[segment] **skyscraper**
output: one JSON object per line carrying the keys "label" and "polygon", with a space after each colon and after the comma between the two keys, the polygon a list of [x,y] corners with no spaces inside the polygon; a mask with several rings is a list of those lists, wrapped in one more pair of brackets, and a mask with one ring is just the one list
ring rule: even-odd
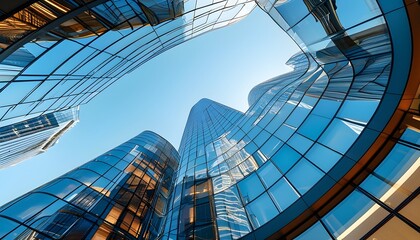
{"label": "skyscraper", "polygon": [[172,145],[155,133],[146,131],[89,162],[23,196],[16,201],[3,207],[0,219],[0,237],[7,239],[49,239],[53,238],[82,239],[103,239],[107,238],[120,239],[131,239],[146,238],[155,239],[161,230],[162,220],[166,214],[167,201],[172,191],[174,174],[178,165],[179,155]]}
{"label": "skyscraper", "polygon": [[[140,235],[135,237],[170,239],[314,239],[321,239],[419,239],[418,196],[420,145],[420,130],[418,102],[419,88],[419,56],[420,6],[417,1],[331,0],[319,1],[311,0],[293,1],[260,1],[256,2],[299,44],[302,50],[287,62],[293,67],[293,71],[266,81],[252,89],[248,98],[250,108],[244,113],[207,99],[200,100],[192,109],[186,125],[179,150],[180,159],[167,200],[166,211],[159,224],[155,235]],[[0,221],[11,226],[2,235],[9,235],[32,227],[31,216],[44,216],[42,207],[21,212],[19,207],[26,202],[23,196],[0,209]],[[99,225],[87,224],[87,228],[96,229]],[[79,199],[91,199],[82,194]],[[79,177],[89,176],[81,173]]]}
{"label": "skyscraper", "polygon": [[77,107],[71,109],[50,113],[22,121],[1,127],[0,128],[0,169],[3,168],[14,165],[28,158],[32,157],[45,151],[56,143],[61,136],[78,122],[78,114],[79,108]]}
{"label": "skyscraper", "polygon": [[254,1],[248,0],[235,3],[228,1],[204,2],[171,0],[163,1],[113,0],[76,1],[58,0],[38,0],[36,1],[2,1],[0,8],[0,121],[17,121],[68,109],[79,106],[86,103],[118,79],[159,54],[202,33],[225,26],[240,20],[250,13],[256,5]]}
{"label": "skyscraper", "polygon": [[[418,175],[420,127],[418,113],[418,77],[415,46],[411,38],[416,38],[420,7],[417,2],[355,1],[303,1],[259,2],[260,6],[298,43],[304,53],[296,55],[288,61],[295,67],[293,72],[274,78],[255,87],[249,95],[249,109],[242,116],[231,111],[227,112],[219,104],[201,101],[193,108],[184,133],[180,150],[181,160],[171,208],[168,215],[163,239],[187,238],[208,239],[264,239],[268,238],[327,239],[418,239],[419,220],[413,213],[418,206]],[[204,181],[209,186],[205,194],[197,190]],[[206,203],[201,200],[201,195],[209,195]]]}
{"label": "skyscraper", "polygon": [[1,1],[0,14],[0,121],[22,116],[36,116],[41,114],[73,107],[86,103],[118,79],[162,52],[205,32],[231,24],[245,17],[255,8],[256,4],[253,0],[235,2],[227,1],[171,1],[105,0],[83,1],[53,0],[39,0],[37,1]]}

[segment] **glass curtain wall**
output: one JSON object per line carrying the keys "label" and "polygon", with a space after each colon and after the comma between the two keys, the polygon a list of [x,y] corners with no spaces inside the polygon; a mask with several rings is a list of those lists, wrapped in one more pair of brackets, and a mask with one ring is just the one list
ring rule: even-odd
{"label": "glass curtain wall", "polygon": [[162,221],[166,213],[167,204],[172,190],[175,171],[178,167],[179,155],[170,143],[155,133],[147,131],[142,133],[128,141],[85,164],[1,207],[0,212],[0,239],[107,239],[155,239],[161,231]]}

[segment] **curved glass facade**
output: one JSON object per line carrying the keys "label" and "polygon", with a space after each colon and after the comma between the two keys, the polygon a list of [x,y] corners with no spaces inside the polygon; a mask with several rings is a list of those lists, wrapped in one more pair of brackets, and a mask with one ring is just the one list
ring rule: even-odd
{"label": "curved glass facade", "polygon": [[0,121],[22,116],[32,116],[77,106],[88,102],[99,93],[121,77],[164,51],[203,33],[237,22],[246,16],[255,8],[256,4],[253,0],[235,1],[200,1],[194,0],[184,1],[176,0],[158,1],[114,0],[75,1],[71,0],[42,0],[38,1],[1,1],[0,14]]}
{"label": "curved glass facade", "polygon": [[153,132],[144,132],[139,135],[83,165],[15,200],[0,208],[0,239],[103,239],[107,238],[118,239],[133,239],[144,238],[155,239],[161,230],[161,222],[166,213],[166,207],[173,186],[174,174],[178,166],[179,156],[177,152],[169,142]]}
{"label": "curved glass facade", "polygon": [[[416,0],[358,0],[290,0],[286,1],[259,1],[255,2],[301,47],[302,52],[295,55],[287,62],[294,70],[253,87],[248,98],[250,108],[244,113],[207,99],[200,100],[191,110],[179,148],[179,168],[172,164],[169,184],[165,193],[158,193],[154,208],[161,207],[158,217],[143,225],[143,217],[135,215],[142,202],[120,204],[116,201],[106,206],[123,206],[110,219],[90,220],[90,211],[80,223],[80,229],[88,228],[103,238],[115,228],[124,232],[117,238],[202,239],[314,239],[396,239],[419,239],[418,194],[420,148],[419,79],[420,6]],[[47,227],[62,226],[54,223],[56,217],[42,212],[64,197],[48,194],[38,189],[2,208],[0,215],[8,231],[2,234],[30,234],[27,229],[44,234],[39,221]],[[117,181],[117,175],[106,176],[110,167],[99,173],[100,166],[89,168],[89,164],[97,164],[95,160],[64,176],[81,183],[84,188],[110,201],[107,194],[115,193],[104,185],[91,185],[104,175],[106,184]],[[136,166],[130,167],[138,156],[156,142],[166,142],[150,132],[154,138],[146,143],[117,148],[108,153],[120,159],[115,161],[116,174],[124,175],[128,169],[140,169]],[[153,26],[105,31],[102,35],[67,38],[57,43],[48,53],[69,42],[80,44],[87,39],[93,38],[83,49],[96,43],[96,39],[118,32],[127,33],[123,38],[152,27],[157,33],[160,26],[175,24],[180,18]],[[17,83],[29,68],[38,71],[36,59],[4,85],[3,90]],[[73,204],[73,198],[90,205],[90,199],[98,199],[84,194],[72,196],[67,204]],[[183,15],[207,9],[197,3],[189,10],[185,1]],[[19,210],[29,196],[33,197],[34,207],[21,212]],[[132,58],[137,65],[162,51],[164,47],[143,58]],[[117,41],[106,48],[101,54],[115,48],[122,41]],[[226,1],[216,12],[225,11],[230,3]],[[115,65],[115,71],[129,71],[121,65]],[[94,78],[98,69],[82,76]],[[172,147],[166,157],[178,155]],[[134,146],[145,146],[133,155]],[[134,190],[126,188],[131,200]],[[194,18],[190,36],[194,36]],[[36,220],[46,215],[51,216],[45,220]],[[244,6],[242,1],[230,6]],[[165,196],[160,206],[158,196]],[[126,164],[121,168],[116,167],[120,162]],[[65,235],[60,235],[50,235],[56,239]],[[90,67],[87,62],[79,68]],[[82,237],[93,237],[94,235],[76,235]],[[235,15],[227,23],[241,16]],[[51,73],[46,73],[43,77],[52,77]],[[51,71],[57,72],[64,64]],[[219,3],[209,3],[213,8]],[[136,207],[135,213],[128,206]],[[10,112],[6,109],[5,120]],[[141,176],[152,178],[148,173]]]}
{"label": "curved glass facade", "polygon": [[[418,8],[418,3],[364,0],[354,1],[337,0],[293,1],[257,2],[295,41],[304,52],[292,57],[288,63],[295,68],[293,72],[274,78],[255,87],[249,95],[250,109],[243,114],[214,102],[200,101],[192,110],[185,129],[180,149],[181,160],[171,209],[166,222],[164,239],[188,238],[207,239],[237,239],[294,238],[311,239],[315,236],[328,239],[351,239],[380,237],[399,228],[410,229],[401,233],[393,232],[395,238],[418,238],[418,220],[398,212],[407,205],[406,215],[415,207],[418,184],[412,183],[418,179],[417,166],[420,155],[418,142],[419,136],[418,109],[416,105],[402,107],[402,102],[418,90],[418,81],[410,78],[412,52],[411,30],[406,8]],[[209,186],[206,190],[206,202],[201,199],[202,192],[197,190],[204,182]],[[374,172],[381,168],[392,173],[379,175]],[[405,134],[411,135],[410,141],[400,140]],[[404,88],[413,82],[414,89]],[[396,202],[392,201],[398,194],[401,198]],[[202,215],[208,216],[205,222]]]}

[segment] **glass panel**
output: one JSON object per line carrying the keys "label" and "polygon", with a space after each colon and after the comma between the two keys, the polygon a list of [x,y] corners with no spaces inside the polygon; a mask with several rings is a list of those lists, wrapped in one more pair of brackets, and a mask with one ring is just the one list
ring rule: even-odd
{"label": "glass panel", "polygon": [[403,215],[403,216],[407,218],[418,226],[420,226],[420,214],[418,214],[418,208],[420,205],[420,196],[417,195],[414,199],[401,210],[400,211],[399,213]]}
{"label": "glass panel", "polygon": [[39,191],[50,193],[60,198],[64,198],[66,196],[71,192],[81,185],[80,183],[73,180],[67,179],[59,179],[55,181],[54,182],[54,183],[47,186],[43,188],[39,189]]}
{"label": "glass panel", "polygon": [[28,195],[23,198],[8,208],[4,210],[1,214],[8,216],[17,220],[23,222],[39,212],[47,206],[56,200],[56,198],[46,194],[38,193],[34,193],[29,195]]}
{"label": "glass panel", "polygon": [[319,142],[343,154],[347,151],[357,138],[364,128],[363,126],[352,123],[343,120],[335,119],[320,138]]}
{"label": "glass panel", "polygon": [[79,181],[80,181],[86,185],[88,185],[88,186],[98,179],[101,176],[89,170],[79,169],[77,169],[67,174],[66,177],[73,178]]}
{"label": "glass panel", "polygon": [[273,156],[272,160],[275,164],[281,171],[283,174],[289,170],[299,159],[301,156],[300,154],[287,145],[283,145],[283,147]]}
{"label": "glass panel", "polygon": [[368,238],[369,240],[384,239],[419,239],[420,235],[416,230],[410,227],[406,224],[397,218],[395,217],[394,217]]}
{"label": "glass panel", "polygon": [[7,234],[12,230],[16,228],[19,224],[10,220],[0,217],[0,238]]}
{"label": "glass panel", "polygon": [[260,150],[263,154],[269,158],[281,147],[283,142],[274,136],[271,136],[267,142],[262,146]]}
{"label": "glass panel", "polygon": [[305,1],[297,0],[292,0],[290,1],[278,1],[276,2],[275,7],[290,27],[293,26],[299,21],[309,14],[308,8],[306,6],[304,2]]}
{"label": "glass panel", "polygon": [[303,135],[313,140],[317,139],[328,124],[331,121],[327,118],[311,114],[299,129],[298,132]]}
{"label": "glass panel", "polygon": [[[346,29],[381,14],[381,11],[375,0],[354,0],[350,2],[346,0],[340,0],[332,2],[336,3],[336,13],[340,22],[342,26]],[[357,11],[349,11],[349,9],[357,9]]]}
{"label": "glass panel", "polygon": [[35,87],[40,83],[38,82],[14,82],[9,85],[3,90],[2,91],[0,95],[0,102],[2,106],[4,106],[12,104],[16,104],[21,101],[24,97],[30,93],[34,87]]}
{"label": "glass panel", "polygon": [[320,144],[316,143],[309,151],[305,156],[313,163],[320,168],[325,172],[328,172],[336,163],[341,157],[341,155],[336,152],[332,151],[331,149],[327,148]]}
{"label": "glass panel", "polygon": [[296,187],[300,194],[304,194],[305,193],[316,183],[324,176],[324,173],[317,168],[312,164],[305,159],[301,159],[289,172],[286,176],[291,183]]}
{"label": "glass panel", "polygon": [[413,192],[417,189],[418,186],[415,179],[417,169],[420,155],[420,151],[415,150],[404,145],[396,144],[393,149],[384,160],[374,171],[360,186],[392,208],[396,207],[403,201]]}
{"label": "glass panel", "polygon": [[299,134],[296,133],[289,139],[288,144],[295,149],[300,153],[303,154],[310,148],[313,143],[312,141],[306,138]]}
{"label": "glass panel", "polygon": [[256,173],[250,175],[238,183],[238,187],[245,205],[254,199],[264,191],[264,187],[256,174]]}
{"label": "glass panel", "polygon": [[271,195],[274,200],[274,201],[280,210],[283,211],[294,202],[299,198],[299,194],[295,191],[289,182],[284,178],[282,178],[274,185],[269,190],[270,195]]}
{"label": "glass panel", "polygon": [[296,240],[312,240],[316,235],[316,239],[319,240],[328,240],[332,239],[329,235],[328,233],[319,221],[303,233],[296,238]]}
{"label": "glass panel", "polygon": [[267,222],[273,218],[279,213],[275,206],[270,198],[267,193],[265,193],[259,197],[254,201],[248,205],[246,207],[247,213],[254,229],[259,227]]}
{"label": "glass panel", "polygon": [[340,101],[337,101],[325,99],[321,99],[315,107],[312,113],[313,114],[321,116],[328,118],[332,118],[339,107],[341,103]]}
{"label": "glass panel", "polygon": [[[322,218],[322,220],[335,237],[338,237],[344,232],[348,229],[357,221],[363,220],[362,216],[371,208],[380,208],[374,202],[356,190],[351,193],[351,194],[332,210]],[[380,221],[380,218],[376,220]]]}
{"label": "glass panel", "polygon": [[217,223],[219,231],[220,238],[231,236],[234,240],[246,234],[252,230],[249,224],[237,190],[236,187],[232,187],[218,194],[214,197],[217,215]]}
{"label": "glass panel", "polygon": [[368,122],[376,109],[379,103],[379,101],[365,100],[346,100],[341,107],[340,110],[337,115],[339,117],[347,120],[347,119],[351,120],[365,124]]}
{"label": "glass panel", "polygon": [[265,186],[268,188],[282,176],[282,175],[279,171],[271,162],[272,161],[267,161],[257,172]]}
{"label": "glass panel", "polygon": [[84,168],[89,169],[101,175],[102,175],[111,168],[111,166],[102,162],[98,161],[94,161],[87,163],[81,166],[80,168]]}
{"label": "glass panel", "polygon": [[25,70],[24,74],[49,74],[57,68],[60,64],[66,60],[84,46],[72,41],[65,40],[60,43],[52,48],[48,52],[33,63]]}

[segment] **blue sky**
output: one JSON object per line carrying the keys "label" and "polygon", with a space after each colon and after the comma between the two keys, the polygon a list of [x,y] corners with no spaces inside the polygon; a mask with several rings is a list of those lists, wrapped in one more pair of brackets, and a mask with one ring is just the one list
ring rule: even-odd
{"label": "blue sky", "polygon": [[247,96],[252,87],[270,78],[292,70],[284,63],[299,50],[286,34],[264,13],[258,8],[253,13],[242,21],[231,26],[208,33],[169,50],[148,62],[112,85],[86,105],[80,107],[80,122],[62,137],[58,143],[45,153],[14,166],[0,171],[0,206],[5,203],[77,167],[145,130],[153,130],[168,140],[177,148],[191,107],[202,98],[208,98],[242,111],[248,109]]}

